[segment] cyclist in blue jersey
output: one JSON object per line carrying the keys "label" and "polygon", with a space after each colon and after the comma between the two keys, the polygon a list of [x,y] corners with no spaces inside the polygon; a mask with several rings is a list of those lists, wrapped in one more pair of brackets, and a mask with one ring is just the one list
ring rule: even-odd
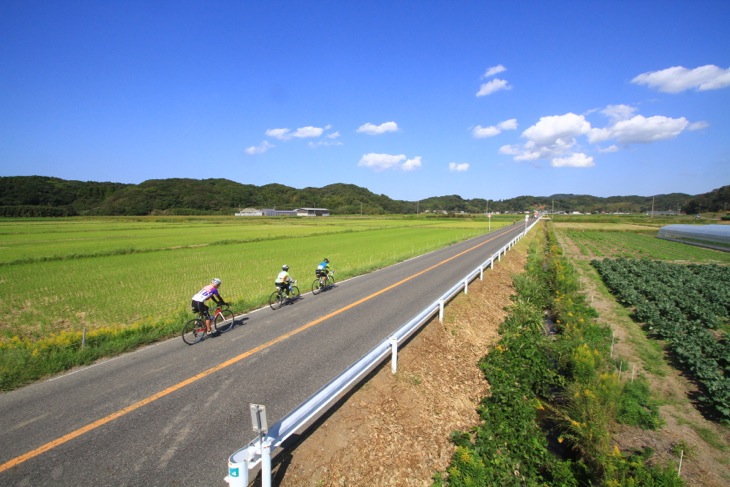
{"label": "cyclist in blue jersey", "polygon": [[226,302],[219,293],[218,288],[221,284],[221,279],[215,278],[211,280],[211,284],[204,287],[192,297],[192,310],[197,313],[200,313],[206,317],[206,330],[209,335],[211,332],[211,320],[208,313],[209,307],[204,303],[211,298],[218,305],[224,305]]}
{"label": "cyclist in blue jersey", "polygon": [[319,277],[322,275],[328,276],[331,269],[328,258],[324,258],[322,262],[318,265],[315,271],[316,276]]}

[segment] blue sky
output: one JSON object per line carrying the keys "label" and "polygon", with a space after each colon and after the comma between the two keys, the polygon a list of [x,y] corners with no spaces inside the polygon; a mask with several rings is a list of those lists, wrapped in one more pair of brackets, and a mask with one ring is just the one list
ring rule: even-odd
{"label": "blue sky", "polygon": [[370,1],[174,1],[0,0],[0,176],[41,175],[75,180],[138,183],[148,179],[221,177],[248,184],[279,183],[298,188],[349,182],[395,199],[413,201],[442,194],[497,200],[524,195],[543,196],[559,193],[648,196],[676,192],[700,194],[730,183],[730,2],[722,1]]}

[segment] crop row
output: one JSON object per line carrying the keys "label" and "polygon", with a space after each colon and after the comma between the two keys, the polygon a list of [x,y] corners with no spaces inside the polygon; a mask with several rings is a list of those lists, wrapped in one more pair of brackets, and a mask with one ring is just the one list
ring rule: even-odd
{"label": "crop row", "polygon": [[594,258],[598,257],[621,258],[649,258],[662,260],[703,262],[712,263],[730,263],[730,254],[712,250],[689,246],[685,244],[663,240],[644,232],[620,231],[580,230],[570,229],[562,232],[578,246],[583,255]]}
{"label": "crop row", "polygon": [[730,339],[727,328],[730,311],[730,267],[714,265],[681,265],[643,259],[606,259],[591,261],[606,285],[623,305],[634,308],[635,319],[644,324],[648,334],[656,339],[665,340],[669,349],[683,368],[690,372],[705,392],[699,399],[711,407],[720,418],[730,419]]}

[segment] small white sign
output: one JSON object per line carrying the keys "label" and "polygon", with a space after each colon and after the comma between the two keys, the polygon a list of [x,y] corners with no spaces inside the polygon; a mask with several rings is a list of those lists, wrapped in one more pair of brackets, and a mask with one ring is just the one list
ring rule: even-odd
{"label": "small white sign", "polygon": [[266,409],[264,405],[250,404],[251,416],[252,420],[253,432],[259,433],[266,434],[268,430],[267,422],[266,417]]}

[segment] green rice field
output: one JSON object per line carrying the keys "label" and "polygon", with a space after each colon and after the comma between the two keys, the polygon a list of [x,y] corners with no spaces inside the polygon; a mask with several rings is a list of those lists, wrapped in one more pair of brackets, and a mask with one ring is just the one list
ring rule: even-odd
{"label": "green rice field", "polygon": [[193,317],[190,307],[191,296],[217,276],[223,281],[220,291],[237,315],[265,305],[274,288],[273,281],[284,263],[305,293],[314,277],[314,268],[326,256],[333,264],[338,282],[484,233],[512,223],[513,217],[492,218],[490,224],[483,218],[390,217],[264,218],[206,217],[140,217],[124,218],[0,219],[0,390],[8,390],[58,372],[181,333],[183,323]]}
{"label": "green rice field", "polygon": [[[486,232],[486,222],[468,219],[366,218],[272,219],[222,217],[214,218],[149,218],[128,219],[0,220],[0,336],[7,338],[17,335],[39,338],[61,331],[113,326],[122,327],[141,322],[154,322],[188,309],[190,297],[214,276],[223,279],[221,294],[241,312],[262,305],[272,289],[274,278],[283,263],[290,265],[292,275],[303,283],[309,283],[314,268],[325,255],[331,260],[341,280]],[[492,221],[492,228],[506,224]]]}

